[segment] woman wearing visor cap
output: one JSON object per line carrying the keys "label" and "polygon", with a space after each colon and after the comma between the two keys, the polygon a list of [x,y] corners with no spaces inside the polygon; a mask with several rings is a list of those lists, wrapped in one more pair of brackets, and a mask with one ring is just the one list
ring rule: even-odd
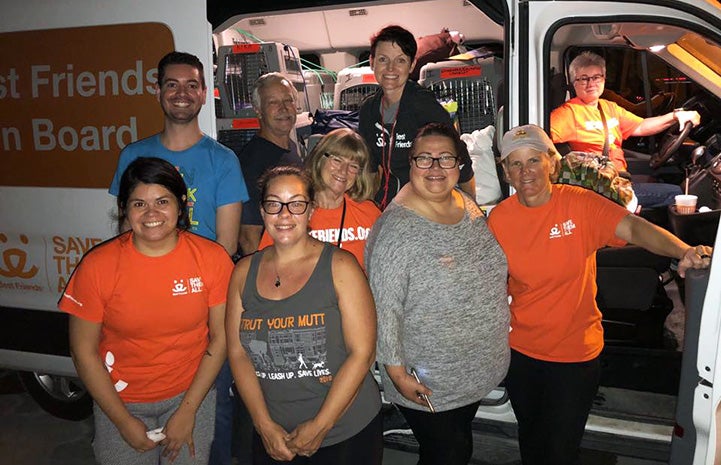
{"label": "woman wearing visor cap", "polygon": [[527,125],[511,129],[503,136],[501,162],[506,178],[516,192],[492,210],[488,223],[508,258],[509,277],[508,286],[511,302],[511,363],[505,384],[518,422],[520,447],[523,464],[578,464],[581,439],[599,380],[599,355],[603,347],[603,332],[600,312],[595,302],[596,250],[608,245],[636,244],[656,254],[677,258],[679,275],[684,276],[686,269],[708,267],[712,250],[705,246],[691,247],[668,232],[655,226],[595,192],[574,186],[553,184],[559,173],[560,157],[546,133],[539,126]]}

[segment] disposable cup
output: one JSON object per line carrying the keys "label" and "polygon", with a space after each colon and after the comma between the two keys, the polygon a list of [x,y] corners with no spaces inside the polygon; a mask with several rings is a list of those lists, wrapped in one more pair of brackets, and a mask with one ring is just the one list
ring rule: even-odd
{"label": "disposable cup", "polygon": [[675,198],[676,209],[679,214],[691,214],[695,213],[697,201],[697,196],[688,194],[683,194],[679,195],[676,195]]}

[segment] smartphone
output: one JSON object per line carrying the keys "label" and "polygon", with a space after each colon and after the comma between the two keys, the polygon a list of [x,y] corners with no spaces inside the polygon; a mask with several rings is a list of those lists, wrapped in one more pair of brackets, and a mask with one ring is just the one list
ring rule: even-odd
{"label": "smartphone", "polygon": [[[435,413],[435,410],[430,400],[430,399],[427,395],[419,393],[419,396],[423,399],[430,411],[430,412]],[[422,384],[414,368],[411,368],[411,374],[419,384]]]}

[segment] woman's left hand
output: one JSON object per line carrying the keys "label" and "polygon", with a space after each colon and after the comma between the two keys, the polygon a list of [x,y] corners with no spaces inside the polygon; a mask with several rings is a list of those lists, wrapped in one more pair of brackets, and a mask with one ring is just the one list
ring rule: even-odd
{"label": "woman's left hand", "polygon": [[681,277],[685,277],[686,270],[692,268],[697,269],[708,268],[710,265],[710,261],[713,251],[712,247],[701,245],[688,248],[679,262],[678,267],[678,273]]}
{"label": "woman's left hand", "polygon": [[322,425],[318,423],[317,419],[312,419],[297,426],[289,435],[287,446],[291,451],[300,456],[310,457],[317,451],[330,428]]}
{"label": "woman's left hand", "polygon": [[168,458],[171,462],[175,460],[184,444],[188,444],[189,454],[191,458],[195,457],[195,453],[193,439],[193,434],[195,419],[195,413],[189,409],[184,409],[182,405],[169,419],[163,431],[166,437],[160,444],[164,446],[163,456]]}

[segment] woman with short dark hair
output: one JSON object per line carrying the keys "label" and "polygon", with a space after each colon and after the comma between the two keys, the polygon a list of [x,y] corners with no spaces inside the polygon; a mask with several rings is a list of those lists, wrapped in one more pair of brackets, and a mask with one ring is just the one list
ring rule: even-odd
{"label": "woman with short dark hair", "polygon": [[[419,128],[428,123],[435,122],[451,125],[449,113],[437,101],[433,93],[408,78],[415,64],[417,48],[415,38],[408,30],[393,24],[382,29],[371,38],[370,64],[380,88],[376,93],[366,99],[361,106],[359,116],[359,132],[368,144],[372,156],[371,171],[378,172],[379,188],[375,198],[382,211],[387,206],[400,189],[409,179],[409,158],[410,146]],[[461,188],[471,196],[475,196],[475,186],[471,159],[464,145],[458,155],[461,159],[459,181]]]}

